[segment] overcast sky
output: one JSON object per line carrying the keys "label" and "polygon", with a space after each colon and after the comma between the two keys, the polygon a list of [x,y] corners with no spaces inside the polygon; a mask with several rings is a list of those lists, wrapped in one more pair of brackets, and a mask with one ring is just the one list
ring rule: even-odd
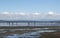
{"label": "overcast sky", "polygon": [[44,19],[48,20],[46,19],[50,20],[48,19],[53,20],[59,20],[60,18],[59,19],[60,15],[60,0],[0,0],[0,20],[3,20],[1,19],[6,20],[13,20],[11,19],[18,20],[46,20]]}

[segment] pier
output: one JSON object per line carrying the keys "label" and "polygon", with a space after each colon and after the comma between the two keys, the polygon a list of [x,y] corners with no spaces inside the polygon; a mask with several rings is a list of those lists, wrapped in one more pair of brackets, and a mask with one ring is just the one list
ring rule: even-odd
{"label": "pier", "polygon": [[[0,26],[0,28],[5,28],[3,29],[8,28],[19,28],[17,29],[22,28],[59,28],[60,29],[59,25],[60,27],[60,21],[30,21],[26,20],[14,21],[2,20],[0,20],[0,23],[7,23],[9,25],[7,26]],[[26,26],[18,26],[17,27],[18,23],[26,23],[28,25]],[[48,24],[48,26],[38,26],[36,25],[37,23],[42,24],[40,23],[45,24],[43,23]],[[49,26],[49,23],[50,24],[55,24],[57,26]],[[33,26],[31,26],[31,23],[33,23]],[[16,25],[17,26],[14,26],[14,22]]]}
{"label": "pier", "polygon": [[58,23],[59,25],[60,21],[28,21],[24,20],[20,21],[10,21],[0,20],[0,23],[6,23],[10,25],[14,25],[15,22],[17,26],[18,23],[27,23],[29,27],[31,22],[32,23],[33,23],[35,27],[36,23],[45,23],[47,23],[45,24],[49,23],[53,24],[51,23]]}

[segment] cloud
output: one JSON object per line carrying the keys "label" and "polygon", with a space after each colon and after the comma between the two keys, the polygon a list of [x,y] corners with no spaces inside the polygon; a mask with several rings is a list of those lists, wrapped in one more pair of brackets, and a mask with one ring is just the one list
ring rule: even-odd
{"label": "cloud", "polygon": [[32,17],[40,17],[40,13],[32,13]]}
{"label": "cloud", "polygon": [[41,13],[33,13],[33,15],[39,15]]}
{"label": "cloud", "polygon": [[27,15],[25,14],[27,13],[25,13],[21,12],[17,14],[24,16]]}
{"label": "cloud", "polygon": [[55,13],[53,12],[48,12],[48,14],[50,14],[51,15]]}
{"label": "cloud", "polygon": [[60,14],[52,12],[49,12],[45,14],[41,13],[30,13],[18,12],[15,13],[11,12],[13,13],[7,12],[2,12],[0,15],[0,19],[9,20],[7,19],[11,20],[15,20],[13,19],[18,20],[35,20],[48,19],[60,19],[59,16],[60,18]]}
{"label": "cloud", "polygon": [[0,14],[11,14],[8,12],[3,12]]}

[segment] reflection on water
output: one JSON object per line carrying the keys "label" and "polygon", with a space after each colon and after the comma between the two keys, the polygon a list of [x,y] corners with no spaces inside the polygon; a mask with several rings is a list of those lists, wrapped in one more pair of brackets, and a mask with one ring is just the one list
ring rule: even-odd
{"label": "reflection on water", "polygon": [[21,34],[12,34],[2,37],[5,38],[39,38],[40,37],[40,33],[49,32],[54,32],[56,30],[42,30],[40,31],[32,32]]}
{"label": "reflection on water", "polygon": [[[41,34],[39,33],[50,32],[54,32],[56,30],[40,30],[39,28],[39,31],[26,33],[22,34],[14,34],[6,35],[2,38],[39,38]],[[56,23],[36,23],[35,27],[36,26],[54,26],[58,25],[59,27],[60,24]],[[29,24],[25,23],[19,23],[16,25],[15,22],[13,26],[24,26],[24,25],[27,26]],[[2,24],[4,23],[0,23],[0,26],[8,26],[10,25],[6,23]],[[12,30],[10,31],[21,30],[26,30],[24,29],[14,29],[16,30]],[[35,24],[31,23],[30,26],[33,26]],[[0,29],[0,33],[3,32],[3,33],[7,31],[1,31]],[[32,30],[38,30],[34,28],[35,29],[30,29]],[[47,28],[41,28],[44,29],[49,29]],[[28,30],[29,30],[29,29],[25,29]],[[12,26],[11,24],[10,26]]]}
{"label": "reflection on water", "polygon": [[19,38],[19,35],[17,34],[10,34],[12,35],[4,36],[4,38]]}

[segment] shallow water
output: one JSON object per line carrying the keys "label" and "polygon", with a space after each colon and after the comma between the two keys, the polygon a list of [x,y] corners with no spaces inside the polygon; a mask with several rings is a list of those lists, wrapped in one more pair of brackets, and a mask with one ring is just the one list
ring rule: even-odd
{"label": "shallow water", "polygon": [[4,38],[39,38],[40,37],[40,33],[49,32],[54,32],[56,30],[42,30],[40,31],[32,32],[26,33],[19,35],[21,34],[11,34],[7,36],[2,37]]}
{"label": "shallow water", "polygon": [[[58,23],[37,23],[34,25],[34,23],[30,23],[30,25],[29,26],[60,26],[60,24]],[[12,25],[12,23],[10,23],[10,26],[27,26],[29,25],[26,23],[16,23],[18,24],[15,23]],[[9,24],[7,23],[0,23],[0,26],[9,26]]]}
{"label": "shallow water", "polygon": [[[41,31],[32,32],[21,34],[12,34],[5,36],[2,37],[4,38],[39,38],[41,34],[39,33],[50,32],[54,32],[56,30],[39,30]],[[36,23],[35,26],[58,26],[56,25],[60,26],[60,24],[56,23]],[[15,22],[13,26],[24,26],[28,26],[28,24],[26,23],[19,23],[16,25],[16,24]],[[0,23],[0,26],[9,26],[9,25],[10,24],[5,23]],[[34,26],[33,22],[32,24],[31,22],[30,26]],[[1,32],[5,32],[7,31],[2,31],[0,30]],[[26,30],[24,29],[19,29],[20,30]],[[47,28],[42,28],[45,29],[49,29]],[[11,23],[10,25],[11,27],[12,25]],[[11,31],[16,31],[14,30],[13,30]],[[27,30],[29,30],[28,28]],[[33,28],[33,30],[34,30],[34,29]],[[18,29],[17,29],[17,30],[18,30]]]}

